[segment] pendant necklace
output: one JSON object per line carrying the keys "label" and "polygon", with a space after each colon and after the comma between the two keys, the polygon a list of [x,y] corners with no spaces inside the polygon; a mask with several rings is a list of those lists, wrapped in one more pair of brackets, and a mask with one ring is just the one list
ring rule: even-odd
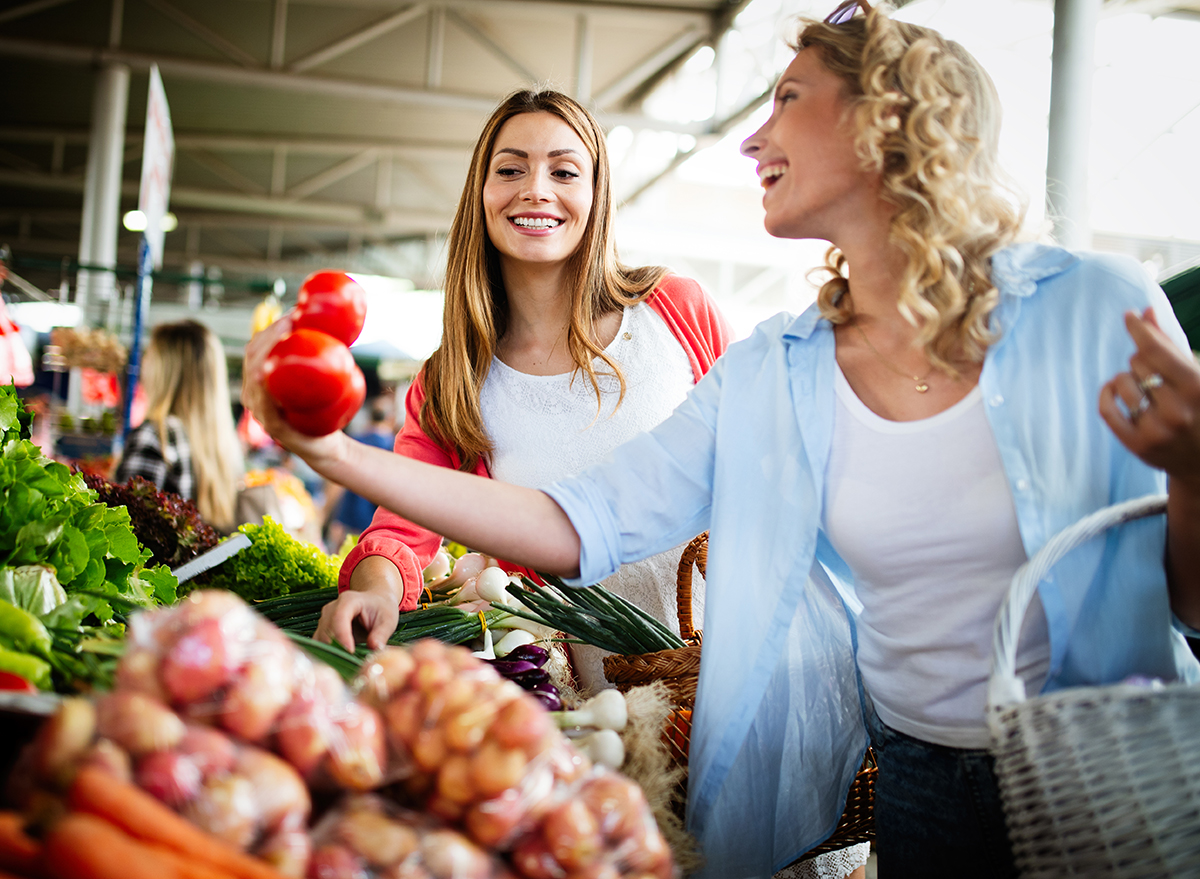
{"label": "pendant necklace", "polygon": [[888,369],[897,374],[911,379],[915,384],[915,389],[918,393],[925,394],[929,388],[928,379],[934,370],[933,365],[923,376],[910,374],[895,366],[876,349],[869,339],[856,318],[853,324],[858,330],[864,341],[870,349]]}

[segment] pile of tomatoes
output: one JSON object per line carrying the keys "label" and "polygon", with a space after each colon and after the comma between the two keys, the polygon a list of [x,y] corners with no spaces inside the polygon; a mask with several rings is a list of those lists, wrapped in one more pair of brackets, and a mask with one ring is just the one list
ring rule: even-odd
{"label": "pile of tomatoes", "polygon": [[364,289],[342,271],[319,271],[309,276],[300,287],[297,305],[292,315],[293,330],[272,348],[264,365],[267,391],[281,409],[288,424],[307,436],[322,436],[344,428],[362,405],[366,391],[365,380],[349,349],[361,331],[366,313],[366,298]]}

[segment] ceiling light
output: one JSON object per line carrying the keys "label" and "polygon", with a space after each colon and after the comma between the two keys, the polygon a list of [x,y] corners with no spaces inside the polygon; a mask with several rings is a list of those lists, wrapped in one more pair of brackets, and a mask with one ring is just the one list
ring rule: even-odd
{"label": "ceiling light", "polygon": [[130,231],[144,231],[147,227],[147,218],[143,211],[137,210],[132,210],[125,213],[123,217],[123,224],[126,229]]}

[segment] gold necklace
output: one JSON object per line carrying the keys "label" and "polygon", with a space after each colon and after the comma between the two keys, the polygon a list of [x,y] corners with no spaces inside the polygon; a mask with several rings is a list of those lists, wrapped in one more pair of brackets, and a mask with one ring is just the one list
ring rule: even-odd
{"label": "gold necklace", "polygon": [[915,391],[923,394],[928,391],[929,385],[927,380],[934,370],[933,365],[923,376],[910,374],[895,366],[876,349],[869,339],[856,318],[853,324],[858,330],[864,341],[870,349],[890,370],[899,375],[909,378],[915,382]]}

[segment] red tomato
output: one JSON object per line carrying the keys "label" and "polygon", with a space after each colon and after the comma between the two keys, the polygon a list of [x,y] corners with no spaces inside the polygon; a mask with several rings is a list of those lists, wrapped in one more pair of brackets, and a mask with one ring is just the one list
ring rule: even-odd
{"label": "red tomato", "polygon": [[296,410],[285,410],[283,414],[285,419],[292,427],[308,436],[322,436],[342,429],[350,422],[364,401],[366,393],[365,378],[356,364],[347,380],[344,395],[333,403],[320,409]]}
{"label": "red tomato", "polygon": [[5,671],[0,671],[0,691],[35,693],[39,692],[37,687],[22,677],[13,673]]}
{"label": "red tomato", "polygon": [[328,334],[310,329],[298,329],[281,339],[270,351],[264,365],[265,382],[268,393],[283,410],[318,410],[340,401],[345,394],[350,377],[357,369],[349,349],[341,342]]}
{"label": "red tomato", "polygon": [[343,272],[324,270],[310,275],[301,285],[293,321],[294,327],[314,329],[325,332],[349,346],[356,340],[361,331],[366,316],[366,294],[362,287]]}

